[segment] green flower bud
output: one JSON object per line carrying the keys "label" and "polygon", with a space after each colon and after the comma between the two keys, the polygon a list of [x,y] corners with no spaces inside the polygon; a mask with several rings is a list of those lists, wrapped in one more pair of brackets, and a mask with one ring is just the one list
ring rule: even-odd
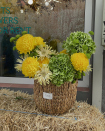
{"label": "green flower bud", "polygon": [[10,40],[10,42],[12,42],[16,40],[16,38],[15,37],[11,37]]}
{"label": "green flower bud", "polygon": [[17,39],[22,36],[20,35],[16,35],[15,38]]}
{"label": "green flower bud", "polygon": [[77,44],[75,43],[79,43],[79,40],[78,39],[74,39],[73,42],[73,43]]}
{"label": "green flower bud", "polygon": [[92,56],[88,53],[87,52],[86,56],[89,60],[91,57]]}
{"label": "green flower bud", "polygon": [[13,50],[16,50],[16,46],[15,47],[14,45]]}
{"label": "green flower bud", "polygon": [[84,45],[82,46],[84,47],[82,47],[84,51],[87,51],[88,50],[88,46]]}
{"label": "green flower bud", "polygon": [[27,31],[23,31],[22,34],[22,35],[27,34]]}

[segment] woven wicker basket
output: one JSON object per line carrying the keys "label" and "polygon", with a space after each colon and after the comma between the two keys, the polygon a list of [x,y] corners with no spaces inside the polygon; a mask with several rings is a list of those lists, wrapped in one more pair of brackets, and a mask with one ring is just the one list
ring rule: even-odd
{"label": "woven wicker basket", "polygon": [[[56,86],[51,83],[46,85],[47,86],[41,85],[35,80],[34,83],[34,89],[33,87],[34,93],[34,98],[36,105],[40,111],[44,112],[42,113],[50,114],[54,114],[52,115],[56,114],[59,115],[57,114],[62,114],[68,111],[73,105],[76,99],[77,91],[78,80],[77,79],[76,83],[72,84],[70,82],[66,82],[62,85],[59,87]],[[47,99],[43,98],[43,92],[50,93],[52,93],[52,97],[54,98],[51,99]]]}

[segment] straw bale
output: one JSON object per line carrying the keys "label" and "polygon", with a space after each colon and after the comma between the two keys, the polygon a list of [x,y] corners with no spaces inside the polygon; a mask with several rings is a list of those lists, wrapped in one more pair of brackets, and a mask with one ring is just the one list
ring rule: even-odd
{"label": "straw bale", "polygon": [[[12,111],[2,111],[0,110],[0,131],[105,131],[105,121],[104,114],[101,112],[95,107],[91,105],[87,104],[87,102],[79,101],[80,102],[75,101],[75,103],[73,107],[66,113],[62,115],[58,116],[48,116],[40,115],[38,114],[42,114],[37,108],[33,99],[33,95],[29,95],[28,93],[24,93],[20,91],[18,91],[16,92],[4,89],[1,89],[0,92],[0,109],[11,110],[14,110]],[[38,113],[36,114],[29,114],[17,112],[12,112],[14,111],[19,111],[23,112]],[[21,97],[26,99],[14,99],[17,97]],[[74,119],[77,118],[77,120]]]}

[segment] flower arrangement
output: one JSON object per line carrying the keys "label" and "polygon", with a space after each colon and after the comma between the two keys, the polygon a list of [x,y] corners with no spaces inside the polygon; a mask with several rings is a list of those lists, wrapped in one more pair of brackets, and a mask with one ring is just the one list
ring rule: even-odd
{"label": "flower arrangement", "polygon": [[91,33],[92,36],[93,32],[89,32],[90,34],[89,34],[82,32],[79,31],[71,33],[69,37],[64,41],[63,46],[64,50],[59,53],[54,50],[51,49],[53,48],[49,46],[45,43],[43,38],[39,37],[35,37],[30,34],[27,34],[27,32],[23,30],[22,35],[15,35],[17,36],[11,38],[10,41],[15,43],[15,45],[13,48],[13,50],[17,50],[20,55],[20,59],[17,59],[18,64],[15,65],[15,69],[18,71],[22,71],[25,77],[33,78],[38,81],[41,85],[43,84],[45,85],[51,83],[57,86],[60,86],[66,82],[68,82],[75,83],[77,79],[81,79],[81,75],[85,75],[85,73],[91,71],[91,65],[89,65],[89,58],[90,60],[92,54],[95,52],[96,46],[90,35]]}

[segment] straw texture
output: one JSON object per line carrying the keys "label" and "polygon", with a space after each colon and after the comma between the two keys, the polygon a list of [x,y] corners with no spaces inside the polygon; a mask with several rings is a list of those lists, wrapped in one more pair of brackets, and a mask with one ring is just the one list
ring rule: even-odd
{"label": "straw texture", "polygon": [[[57,118],[52,116],[47,117],[42,115],[25,114],[13,112],[5,111],[0,111],[0,131],[105,131],[105,122],[104,115],[95,107],[90,105],[85,102],[77,102],[76,100],[72,108],[66,113],[62,115],[58,116],[59,117],[64,117],[69,119],[65,119]],[[35,103],[33,99],[33,95],[31,95],[18,91],[16,92],[4,89],[3,89],[1,90],[0,91],[0,109],[12,110],[16,111],[20,111],[34,113],[41,114],[41,113],[37,108]],[[26,99],[18,100],[14,98],[18,97],[20,96]],[[77,119],[76,121],[74,118],[75,116]],[[2,94],[6,94],[9,96],[4,95]]]}
{"label": "straw texture", "polygon": [[[78,80],[75,82],[77,83],[71,84],[71,82],[66,82],[59,87],[56,86],[51,83],[46,85],[45,87],[45,85],[41,85],[35,81],[34,82],[34,98],[36,105],[40,111],[41,110],[43,113],[50,114],[62,114],[68,111],[73,105],[76,99],[77,92],[77,88]],[[43,98],[43,92],[50,93],[52,93],[53,97],[52,99],[47,99]]]}

